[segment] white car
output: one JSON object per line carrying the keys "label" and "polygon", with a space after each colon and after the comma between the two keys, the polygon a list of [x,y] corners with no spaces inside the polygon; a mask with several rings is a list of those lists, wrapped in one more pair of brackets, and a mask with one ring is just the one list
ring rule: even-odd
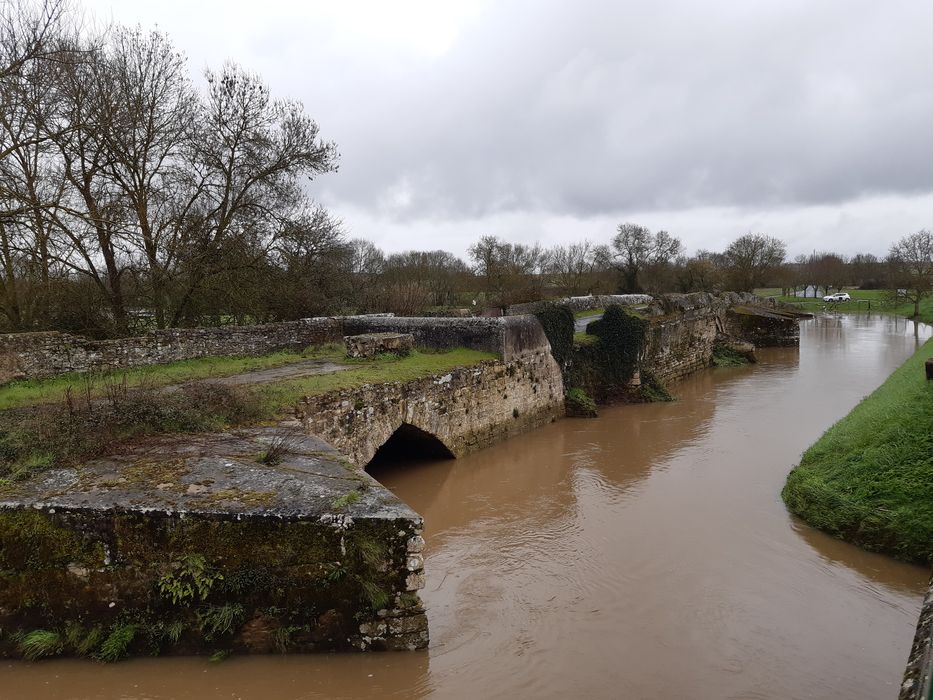
{"label": "white car", "polygon": [[823,302],[837,302],[850,301],[851,299],[850,294],[843,292],[828,295],[823,297]]}

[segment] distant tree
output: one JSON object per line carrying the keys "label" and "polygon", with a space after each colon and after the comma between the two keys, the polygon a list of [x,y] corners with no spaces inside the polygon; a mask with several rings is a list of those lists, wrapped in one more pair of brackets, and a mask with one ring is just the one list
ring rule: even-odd
{"label": "distant tree", "polygon": [[547,258],[539,245],[513,244],[501,240],[494,236],[482,236],[478,242],[469,248],[469,254],[474,263],[474,272],[485,280],[487,299],[500,306],[506,306],[513,303],[535,300],[541,297],[541,271]]}
{"label": "distant tree", "polygon": [[760,234],[748,234],[740,237],[731,243],[723,254],[724,265],[729,287],[736,291],[751,291],[765,283],[769,275],[783,263],[786,252],[785,244],[778,239]]}
{"label": "distant tree", "polygon": [[567,245],[559,245],[549,249],[546,253],[545,271],[560,288],[562,293],[573,296],[578,295],[592,285],[592,277],[597,268],[597,260],[595,246],[589,241],[584,241]]}
{"label": "distant tree", "polygon": [[720,260],[720,255],[709,251],[701,250],[691,257],[681,259],[677,267],[676,276],[676,286],[679,292],[686,293],[705,291],[715,291],[722,288],[722,276]]}
{"label": "distant tree", "polygon": [[464,278],[469,275],[469,268],[464,262],[452,254],[442,250],[428,251],[408,251],[391,255],[385,261],[382,281],[387,293],[388,309],[397,313],[408,314],[422,313],[427,307],[451,306],[457,299],[457,293],[462,287]]}
{"label": "distant tree", "polygon": [[806,263],[809,280],[818,291],[821,286],[825,294],[829,294],[832,289],[841,289],[849,278],[849,271],[845,258],[834,253],[822,252],[810,254]]}
{"label": "distant tree", "polygon": [[890,247],[888,262],[891,269],[891,280],[897,289],[902,291],[908,301],[914,305],[914,317],[919,316],[921,302],[926,298],[933,295],[933,234],[928,230],[922,230],[904,237]]}
{"label": "distant tree", "polygon": [[630,223],[622,223],[617,228],[617,232],[612,241],[617,268],[623,273],[619,291],[626,293],[637,293],[643,291],[640,276],[648,267],[669,264],[677,257],[682,247],[681,241],[664,230],[653,233],[646,227]]}
{"label": "distant tree", "polygon": [[352,290],[352,300],[355,308],[360,312],[385,311],[386,307],[381,276],[384,270],[386,261],[383,251],[370,241],[360,238],[355,238],[349,242],[351,252],[350,265],[350,283]]}
{"label": "distant tree", "polygon": [[885,274],[884,263],[871,253],[858,253],[849,260],[849,278],[852,284],[861,289],[877,289],[883,287],[883,279]]}

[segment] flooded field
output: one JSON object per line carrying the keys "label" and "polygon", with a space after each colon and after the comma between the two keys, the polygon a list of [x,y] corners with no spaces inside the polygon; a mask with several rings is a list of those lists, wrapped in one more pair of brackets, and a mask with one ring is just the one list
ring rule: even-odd
{"label": "flooded field", "polygon": [[895,698],[929,572],[833,540],[789,516],[779,497],[784,478],[806,447],[875,387],[928,337],[931,329],[888,317],[827,316],[802,323],[801,349],[764,350],[757,366],[704,371],[673,387],[676,403],[607,407],[596,420],[568,419],[458,461],[411,459],[374,466],[372,473],[425,517],[427,586],[422,594],[429,612],[432,642],[427,652],[358,655],[233,658],[215,665],[202,658],[139,659],[108,666],[86,661],[1,662],[0,698],[484,698]]}

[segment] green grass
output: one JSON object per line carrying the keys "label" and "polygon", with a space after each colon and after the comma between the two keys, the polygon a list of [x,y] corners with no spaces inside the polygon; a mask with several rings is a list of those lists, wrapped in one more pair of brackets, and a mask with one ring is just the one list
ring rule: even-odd
{"label": "green grass", "polygon": [[576,319],[587,318],[601,315],[605,313],[605,308],[597,308],[595,309],[590,309],[574,312],[574,316]]}
{"label": "green grass", "polygon": [[[84,397],[89,393],[92,398],[106,397],[109,388],[116,384],[125,384],[129,387],[149,386],[155,388],[195,380],[230,376],[246,372],[277,367],[321,356],[320,350],[316,349],[301,353],[282,351],[259,357],[228,356],[192,359],[169,364],[94,373],[71,373],[48,379],[15,381],[0,388],[0,410],[4,410],[43,403],[60,402],[69,390],[74,394]],[[329,359],[334,354],[330,352],[323,355]]]}
{"label": "green grass", "polygon": [[830,428],[803,456],[800,465],[790,473],[782,495],[790,510],[815,527],[872,550],[884,552],[905,560],[933,564],[933,383],[924,378],[924,361],[933,355],[933,341],[928,341],[876,391],[864,400],[847,416]]}
{"label": "green grass", "polygon": [[[833,310],[839,312],[864,312],[868,311],[895,315],[912,318],[914,309],[912,303],[891,304],[889,290],[869,290],[845,289],[853,299],[849,302],[842,302],[832,305]],[[762,288],[755,290],[755,294],[764,297],[774,297],[778,300],[787,303],[800,305],[801,309],[805,311],[814,311],[826,305],[822,300],[822,293],[815,298],[809,297],[782,296],[780,288]],[[920,315],[918,320],[928,323],[933,323],[933,297],[928,297],[920,303]]]}
{"label": "green grass", "polygon": [[[334,374],[314,375],[253,385],[231,386],[208,382],[188,383],[171,392],[158,391],[148,384],[111,392],[101,401],[87,401],[81,396],[52,403],[37,402],[30,406],[0,412],[0,491],[14,487],[16,482],[44,469],[70,466],[114,452],[122,444],[147,435],[225,430],[230,427],[262,424],[284,416],[305,397],[372,383],[405,382],[496,358],[493,354],[460,348],[444,352],[416,350],[404,358],[388,355],[366,360],[345,360],[352,368]],[[317,350],[317,358],[342,360],[342,346]]]}
{"label": "green grass", "polygon": [[584,331],[579,332],[575,332],[573,338],[575,344],[580,345],[592,345],[598,342],[598,336],[588,334]]}
{"label": "green grass", "polygon": [[318,395],[336,390],[354,388],[365,384],[409,381],[438,373],[443,373],[457,367],[473,365],[485,360],[495,359],[497,355],[463,348],[439,352],[416,350],[403,359],[393,355],[381,356],[371,360],[346,360],[348,364],[359,365],[352,369],[332,374],[310,376],[260,385],[256,387],[257,393],[263,397],[266,411],[270,417],[285,409],[292,407],[303,397]]}

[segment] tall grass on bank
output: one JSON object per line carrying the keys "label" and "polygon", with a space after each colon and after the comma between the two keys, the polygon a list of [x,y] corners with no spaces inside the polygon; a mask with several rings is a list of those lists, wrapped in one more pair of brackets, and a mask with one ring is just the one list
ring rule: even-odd
{"label": "tall grass on bank", "polygon": [[831,428],[804,454],[800,464],[790,473],[782,495],[789,509],[811,525],[870,550],[885,552],[901,559],[923,563],[933,563],[933,381],[925,380],[923,364],[933,353],[932,340],[927,342],[880,387]]}

